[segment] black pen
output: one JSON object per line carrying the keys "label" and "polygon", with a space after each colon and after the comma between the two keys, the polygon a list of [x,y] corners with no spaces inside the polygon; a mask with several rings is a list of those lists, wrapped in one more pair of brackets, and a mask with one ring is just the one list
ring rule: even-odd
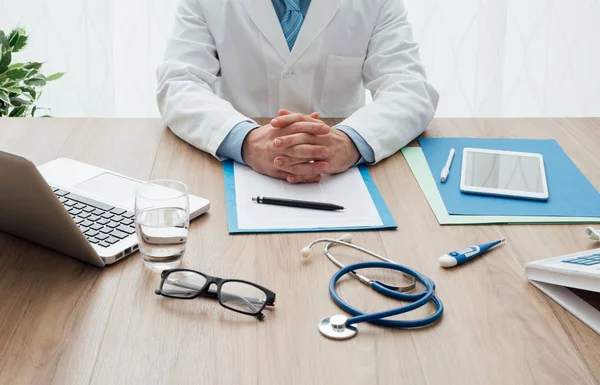
{"label": "black pen", "polygon": [[257,197],[252,199],[252,201],[257,203],[273,205],[292,207],[311,209],[319,210],[332,211],[342,210],[345,208],[338,205],[327,203],[296,200],[285,199],[264,197]]}

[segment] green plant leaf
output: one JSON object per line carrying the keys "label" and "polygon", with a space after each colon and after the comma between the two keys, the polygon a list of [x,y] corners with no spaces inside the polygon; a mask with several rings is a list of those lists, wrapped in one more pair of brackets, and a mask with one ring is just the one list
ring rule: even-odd
{"label": "green plant leaf", "polygon": [[27,69],[32,69],[39,70],[44,63],[36,62],[27,62],[29,63],[25,63],[24,68]]}
{"label": "green plant leaf", "polygon": [[24,35],[20,35],[17,41],[13,46],[13,52],[18,52],[22,50],[27,45],[28,37],[29,36]]}
{"label": "green plant leaf", "polygon": [[10,105],[10,101],[9,96],[5,91],[1,90],[0,91],[0,100],[4,102],[5,103]]}
{"label": "green plant leaf", "polygon": [[23,93],[21,92],[23,91],[19,88],[6,88],[4,89],[10,93],[19,94]]}
{"label": "green plant leaf", "polygon": [[10,47],[14,47],[14,46],[17,42],[19,38],[19,30],[18,28],[12,30],[8,37],[8,43]]}
{"label": "green plant leaf", "polygon": [[6,51],[8,52],[5,52],[1,60],[0,61],[0,74],[2,74],[7,71],[12,60],[12,54],[10,51]]}
{"label": "green plant leaf", "polygon": [[47,77],[46,76],[46,81],[53,81],[57,80],[61,78],[66,74],[62,72],[58,72],[58,73],[53,74]]}
{"label": "green plant leaf", "polygon": [[8,44],[12,49],[13,52],[18,52],[26,46],[28,38],[24,29],[22,28],[16,28],[9,34],[8,39]]}
{"label": "green plant leaf", "polygon": [[16,95],[12,97],[17,97],[21,99],[26,100],[32,103],[34,100],[30,93],[27,93],[21,92],[17,95]]}
{"label": "green plant leaf", "polygon": [[26,107],[24,106],[20,106],[22,107],[18,107],[11,109],[13,110],[9,113],[9,117],[23,117],[26,110]]}
{"label": "green plant leaf", "polygon": [[9,70],[11,69],[15,69],[24,68],[25,64],[26,63],[15,63],[9,66]]}
{"label": "green plant leaf", "polygon": [[24,83],[29,86],[31,86],[42,87],[46,85],[46,80],[42,78],[33,78],[31,79],[25,80]]}
{"label": "green plant leaf", "polygon": [[8,81],[4,82],[2,80],[3,78],[7,80],[9,79],[2,77],[4,76],[0,76],[0,84],[2,88],[11,88],[16,86],[19,82],[12,81]]}
{"label": "green plant leaf", "polygon": [[37,106],[33,106],[31,113],[31,116],[34,117],[35,117],[35,113],[37,109]]}
{"label": "green plant leaf", "polygon": [[19,95],[21,96],[9,98],[11,103],[14,107],[27,106],[33,104],[31,103],[33,102],[23,95]]}
{"label": "green plant leaf", "polygon": [[30,96],[32,100],[35,100],[37,95],[37,94],[34,88],[26,87],[22,87],[24,88],[19,89],[19,92],[23,92],[22,93]]}
{"label": "green plant leaf", "polygon": [[37,69],[33,68],[34,69],[30,69],[26,77],[26,79],[36,78],[40,78],[45,79],[43,75],[39,73],[39,72]]}
{"label": "green plant leaf", "polygon": [[0,31],[0,45],[2,45],[4,50],[8,51],[10,47],[8,41],[8,39],[5,34],[1,29]]}
{"label": "green plant leaf", "polygon": [[29,70],[23,69],[18,68],[16,69],[8,70],[5,74],[5,75],[8,79],[17,80],[21,80],[26,79],[29,74]]}

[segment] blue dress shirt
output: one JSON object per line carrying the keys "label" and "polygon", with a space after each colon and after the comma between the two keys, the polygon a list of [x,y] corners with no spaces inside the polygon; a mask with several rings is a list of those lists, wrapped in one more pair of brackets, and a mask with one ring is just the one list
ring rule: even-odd
{"label": "blue dress shirt", "polygon": [[[229,132],[217,150],[217,155],[221,157],[232,159],[240,163],[244,163],[242,157],[242,146],[245,138],[249,132],[256,128],[261,127],[256,122],[249,120],[238,124]],[[349,136],[356,146],[361,156],[357,164],[366,162],[372,164],[375,160],[374,152],[361,135],[352,128],[344,125],[340,125],[335,127]],[[284,16],[286,11],[286,6],[284,0],[271,0],[280,23]],[[303,17],[306,17],[311,0],[299,0],[299,6]]]}

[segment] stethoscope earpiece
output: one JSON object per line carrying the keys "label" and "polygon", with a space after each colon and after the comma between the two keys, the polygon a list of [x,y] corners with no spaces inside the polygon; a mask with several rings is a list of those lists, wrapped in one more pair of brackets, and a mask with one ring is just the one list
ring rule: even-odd
{"label": "stethoscope earpiece", "polygon": [[311,247],[307,246],[308,247],[304,247],[301,251],[300,254],[303,259],[307,259],[311,256],[312,252]]}
{"label": "stethoscope earpiece", "polygon": [[[300,252],[302,259],[307,259],[311,256],[312,252],[312,246],[318,242],[314,242],[309,245],[303,248]],[[347,243],[352,243],[352,235],[348,233],[346,234],[345,234],[341,237],[340,241]]]}
{"label": "stethoscope earpiece", "polygon": [[589,239],[593,240],[600,241],[600,230],[592,227],[588,227],[587,229],[586,227],[586,235]]}

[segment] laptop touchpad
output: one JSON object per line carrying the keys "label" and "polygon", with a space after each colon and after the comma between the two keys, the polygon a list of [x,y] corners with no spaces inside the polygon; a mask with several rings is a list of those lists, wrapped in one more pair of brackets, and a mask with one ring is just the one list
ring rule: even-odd
{"label": "laptop touchpad", "polygon": [[76,189],[98,198],[101,200],[106,200],[118,203],[129,201],[134,198],[136,190],[141,184],[140,182],[128,178],[113,174],[108,171],[75,186]]}

